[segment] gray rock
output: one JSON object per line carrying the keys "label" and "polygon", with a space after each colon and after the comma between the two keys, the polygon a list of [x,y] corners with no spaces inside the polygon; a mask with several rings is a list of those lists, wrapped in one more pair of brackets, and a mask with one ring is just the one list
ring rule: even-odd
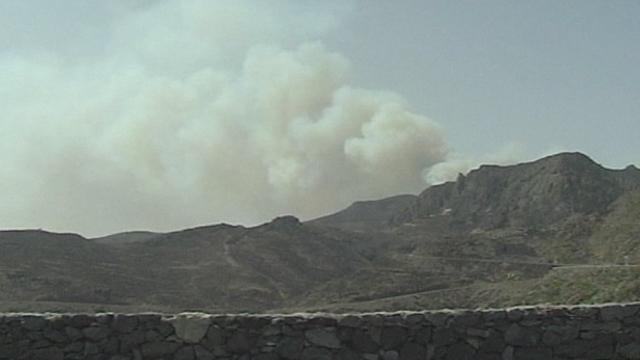
{"label": "gray rock", "polygon": [[393,350],[389,350],[391,351],[385,351],[382,356],[382,360],[398,360],[400,356],[400,355],[397,351]]}
{"label": "gray rock", "polygon": [[84,314],[75,314],[77,315],[72,315],[70,319],[69,320],[71,325],[76,328],[82,328],[90,325],[94,322],[94,318],[88,315]]}
{"label": "gray rock", "polygon": [[181,348],[175,352],[173,359],[176,360],[194,360],[196,359],[195,354],[193,347],[189,346]]}
{"label": "gray rock", "polygon": [[615,332],[622,328],[622,324],[618,321],[600,322],[602,321],[591,320],[593,321],[588,321],[580,323],[580,330],[592,331]]}
{"label": "gray rock", "polygon": [[152,359],[169,355],[173,355],[173,354],[180,346],[179,344],[174,342],[159,341],[157,342],[143,344],[141,347],[142,353],[145,359],[148,358]]}
{"label": "gray rock", "polygon": [[360,318],[356,316],[350,315],[348,315],[343,317],[338,320],[338,326],[345,327],[349,327],[356,328],[360,326],[362,322]]}
{"label": "gray rock", "polygon": [[138,320],[136,316],[132,316],[119,314],[115,316],[113,321],[111,325],[112,329],[120,333],[128,333],[132,332],[136,328],[138,324]]}
{"label": "gray rock", "polygon": [[188,314],[181,314],[170,320],[170,322],[174,327],[176,336],[188,343],[197,343],[204,337],[208,330],[211,323],[210,317],[200,315]]}
{"label": "gray rock", "polygon": [[612,359],[616,357],[614,357],[615,351],[615,346],[612,344],[600,344],[602,345],[593,346],[587,355],[588,359]]}
{"label": "gray rock", "polygon": [[49,340],[41,339],[39,340],[34,341],[36,342],[31,342],[30,348],[37,349],[44,348],[52,346],[51,342]]}
{"label": "gray rock", "polygon": [[502,360],[514,360],[514,351],[515,349],[511,346],[507,346],[502,353]]}
{"label": "gray rock", "polygon": [[397,326],[393,326],[389,327],[386,327],[382,330],[381,343],[382,348],[386,350],[396,349],[397,351],[401,345],[407,341],[407,329]]}
{"label": "gray rock", "polygon": [[400,350],[399,355],[399,359],[404,360],[422,360],[426,358],[427,352],[425,347],[419,344],[415,343],[405,343]]}
{"label": "gray rock", "polygon": [[64,352],[69,353],[79,353],[83,351],[84,347],[84,343],[79,341],[77,341],[70,344],[64,348]]}
{"label": "gray rock", "polygon": [[271,353],[263,353],[255,356],[251,357],[251,360],[277,360],[281,359],[275,354]]}
{"label": "gray rock", "polygon": [[567,343],[561,344],[554,347],[553,350],[554,354],[558,356],[562,356],[572,358],[580,358],[584,356],[588,352],[590,348],[590,341],[580,339],[576,339]]}
{"label": "gray rock", "polygon": [[627,359],[640,359],[640,343],[638,342],[633,342],[623,346],[618,347],[618,353],[622,355]]}
{"label": "gray rock", "polygon": [[34,350],[30,359],[35,360],[64,360],[64,354],[62,350],[57,348],[48,348],[46,349],[42,349]]}
{"label": "gray rock", "polygon": [[330,350],[324,348],[314,347],[308,347],[304,349],[300,358],[302,360],[332,360],[332,354]]}
{"label": "gray rock", "polygon": [[59,331],[51,329],[50,329],[43,331],[43,336],[47,339],[57,343],[64,343],[68,341],[68,338]]}
{"label": "gray rock", "polygon": [[75,341],[80,339],[83,338],[83,335],[81,331],[76,329],[77,328],[70,327],[66,327],[64,331],[65,331],[66,336],[72,341]]}
{"label": "gray rock", "polygon": [[434,325],[439,327],[444,326],[448,323],[451,317],[452,316],[446,313],[442,313],[436,312],[438,313],[431,313],[426,315],[425,317],[428,322]]}
{"label": "gray rock", "polygon": [[514,358],[518,360],[548,360],[553,358],[552,354],[552,350],[549,348],[515,348]]}
{"label": "gray rock", "polygon": [[99,350],[96,344],[88,342],[89,343],[85,343],[84,350],[84,355],[86,356],[95,354],[99,353]]}
{"label": "gray rock", "polygon": [[25,315],[22,319],[22,326],[26,329],[31,331],[35,331],[44,329],[47,325],[47,322],[43,317],[39,316],[35,316]]}
{"label": "gray rock", "polygon": [[548,327],[543,334],[542,339],[543,344],[550,346],[558,345],[564,343],[568,342],[577,338],[580,331],[575,327],[571,326],[563,326],[553,325]]}
{"label": "gray rock", "polygon": [[163,340],[163,336],[158,332],[154,330],[149,330],[144,333],[144,340],[147,342],[152,342],[159,341]]}
{"label": "gray rock", "polygon": [[110,335],[111,331],[110,329],[104,326],[92,326],[82,330],[84,337],[91,340],[96,341],[103,339]]}
{"label": "gray rock", "polygon": [[621,320],[626,318],[631,317],[638,313],[639,309],[640,309],[638,305],[615,305],[611,306],[605,306],[600,309],[600,316],[602,320],[606,322],[616,320]]}
{"label": "gray rock", "polygon": [[144,335],[141,331],[137,331],[132,333],[124,335],[119,335],[120,345],[120,351],[124,353],[128,353],[129,352],[140,344],[141,344],[146,340]]}
{"label": "gray rock", "polygon": [[420,313],[410,313],[404,316],[404,320],[409,326],[413,327],[420,324],[424,323],[425,319],[425,318],[424,314]]}
{"label": "gray rock", "polygon": [[491,331],[487,329],[468,328],[466,332],[468,334],[466,335],[472,336],[486,338],[490,336]]}
{"label": "gray rock", "polygon": [[353,349],[361,353],[375,353],[379,350],[379,345],[375,342],[373,340],[365,331],[361,330],[356,330],[353,335],[352,339],[352,343]]}
{"label": "gray rock", "polygon": [[281,327],[278,325],[269,325],[264,328],[262,332],[262,335],[266,337],[280,335],[282,332]]}
{"label": "gray rock", "polygon": [[305,331],[305,336],[308,341],[313,344],[323,347],[329,348],[336,349],[340,348],[340,340],[336,337],[335,329],[318,328]]}
{"label": "gray rock", "polygon": [[493,324],[502,322],[506,320],[507,318],[507,312],[505,311],[489,311],[491,312],[487,312],[482,315],[483,319],[483,323],[488,324]]}
{"label": "gray rock", "polygon": [[501,333],[497,331],[491,331],[490,335],[482,342],[478,348],[480,352],[489,353],[498,353],[502,352],[505,348],[505,342]]}
{"label": "gray rock", "polygon": [[472,347],[465,343],[456,343],[449,347],[445,355],[445,359],[452,360],[471,360],[475,359],[476,351]]}
{"label": "gray rock", "polygon": [[118,353],[120,345],[120,342],[118,338],[114,337],[109,337],[106,341],[104,345],[104,353],[106,354],[110,354],[110,355]]}
{"label": "gray rock", "polygon": [[344,348],[340,350],[336,356],[336,360],[361,360],[361,359],[360,355],[351,349],[347,348]]}
{"label": "gray rock", "polygon": [[508,311],[507,310],[506,315],[507,319],[513,322],[518,321],[522,319],[524,315],[524,311],[523,311],[520,309],[512,309]]}
{"label": "gray rock", "polygon": [[517,324],[512,324],[505,333],[505,342],[510,345],[523,346],[529,346],[529,347],[537,345],[539,340],[539,335],[537,331],[532,328],[526,328],[521,326]]}
{"label": "gray rock", "polygon": [[478,324],[481,320],[481,314],[476,312],[470,311],[466,311],[459,313],[454,316],[451,321],[451,326],[465,328],[473,326]]}
{"label": "gray rock", "polygon": [[221,328],[216,325],[211,325],[206,334],[204,343],[207,347],[211,348],[223,345],[226,341],[225,333]]}
{"label": "gray rock", "polygon": [[114,355],[109,358],[109,360],[131,360],[131,358],[127,356],[121,355]]}
{"label": "gray rock", "polygon": [[432,329],[428,327],[423,327],[416,331],[414,337],[417,342],[423,344],[427,344],[431,339]]}
{"label": "gray rock", "polygon": [[299,358],[304,346],[304,340],[301,338],[295,338],[287,337],[282,340],[276,347],[275,352],[283,358],[292,360],[299,359]]}
{"label": "gray rock", "polygon": [[213,354],[208,350],[204,347],[199,345],[195,345],[194,348],[195,358],[198,360],[214,360],[215,358]]}
{"label": "gray rock", "polygon": [[479,353],[475,356],[474,360],[502,360],[502,358],[501,354],[493,353]]}
{"label": "gray rock", "polygon": [[252,338],[248,332],[244,331],[237,331],[227,340],[227,346],[230,351],[234,353],[242,354],[243,353],[247,353],[252,347],[253,343]]}
{"label": "gray rock", "polygon": [[153,328],[164,337],[167,337],[175,333],[174,328],[169,322],[164,322],[164,321],[156,324]]}
{"label": "gray rock", "polygon": [[448,328],[435,328],[433,332],[433,343],[436,347],[440,347],[452,344],[459,338],[452,329]]}

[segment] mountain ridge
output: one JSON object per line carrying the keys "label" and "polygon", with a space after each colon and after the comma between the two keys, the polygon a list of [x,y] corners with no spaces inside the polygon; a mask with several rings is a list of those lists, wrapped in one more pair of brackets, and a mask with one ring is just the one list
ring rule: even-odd
{"label": "mountain ridge", "polygon": [[[238,311],[256,312],[312,310],[349,311],[521,305],[530,301],[579,302],[640,299],[640,282],[631,282],[624,293],[602,285],[605,274],[622,279],[633,278],[638,270],[630,264],[640,263],[640,171],[633,165],[620,170],[608,169],[581,153],[561,153],[534,161],[508,166],[484,165],[450,182],[429,187],[417,195],[399,195],[377,200],[357,202],[343,210],[304,222],[288,214],[254,227],[221,224],[209,225],[163,233],[133,231],[89,239],[76,234],[59,234],[36,230],[0,231],[0,308],[19,310],[92,310],[100,309]],[[585,292],[585,283],[576,283],[575,273],[583,271],[597,277],[598,287]],[[521,289],[528,285],[542,290],[524,296]],[[570,292],[557,288],[565,282],[570,285]]]}

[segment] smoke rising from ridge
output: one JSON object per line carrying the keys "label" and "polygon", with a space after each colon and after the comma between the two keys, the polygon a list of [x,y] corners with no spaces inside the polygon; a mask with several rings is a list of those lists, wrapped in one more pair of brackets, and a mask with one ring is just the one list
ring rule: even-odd
{"label": "smoke rising from ridge", "polygon": [[52,52],[22,51],[0,53],[0,197],[0,227],[36,227],[94,235],[130,229],[166,230],[221,221],[254,224],[287,212],[306,218],[322,215],[358,200],[423,190],[428,170],[447,159],[448,149],[439,125],[412,111],[400,96],[391,92],[361,89],[349,85],[349,60],[314,41],[336,26],[337,19],[329,14],[305,14],[281,1],[261,7],[257,1],[157,1],[138,8],[118,7],[101,56],[67,57]]}

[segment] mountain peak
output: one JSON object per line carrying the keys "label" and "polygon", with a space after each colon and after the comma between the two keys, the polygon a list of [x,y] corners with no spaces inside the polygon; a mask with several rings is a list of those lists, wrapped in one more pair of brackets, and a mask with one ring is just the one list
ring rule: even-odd
{"label": "mountain peak", "polygon": [[564,169],[604,169],[603,167],[588,156],[579,152],[565,152],[545,157],[533,162],[542,165],[546,165],[550,167],[555,167],[561,170]]}
{"label": "mountain peak", "polygon": [[542,158],[537,161],[544,161],[554,159],[559,159],[564,161],[577,162],[575,161],[584,162],[595,163],[595,161],[585,154],[580,152],[562,152],[554,154]]}
{"label": "mountain peak", "polygon": [[298,218],[294,216],[290,215],[286,215],[277,217],[270,222],[265,225],[271,230],[288,232],[295,230],[302,226],[302,224]]}

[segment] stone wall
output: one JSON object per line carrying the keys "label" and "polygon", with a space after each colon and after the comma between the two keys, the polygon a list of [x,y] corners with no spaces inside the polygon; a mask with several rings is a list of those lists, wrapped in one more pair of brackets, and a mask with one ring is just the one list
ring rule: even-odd
{"label": "stone wall", "polygon": [[172,315],[146,314],[127,315],[119,314],[0,314],[0,359],[58,360],[63,359],[102,359],[106,360],[163,359],[189,360],[221,359],[264,360],[287,359],[317,360],[396,359],[501,359],[640,359],[640,304],[571,307],[515,308],[504,310],[383,313],[348,315],[314,314],[294,315],[221,315],[187,314]]}

